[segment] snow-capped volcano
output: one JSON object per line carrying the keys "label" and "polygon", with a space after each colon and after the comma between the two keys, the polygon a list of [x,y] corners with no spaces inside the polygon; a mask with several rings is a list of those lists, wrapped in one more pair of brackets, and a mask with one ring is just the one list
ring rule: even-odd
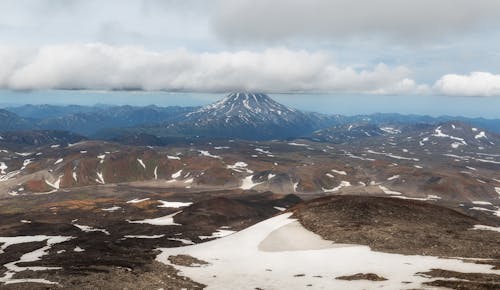
{"label": "snow-capped volcano", "polygon": [[287,107],[273,100],[268,96],[262,93],[244,92],[236,92],[228,95],[215,103],[204,107],[194,112],[187,114],[190,119],[202,117],[208,121],[221,118],[227,123],[234,122],[243,122],[249,125],[256,125],[264,122],[279,123],[292,121],[303,114],[297,112],[297,110]]}
{"label": "snow-capped volcano", "polygon": [[328,126],[334,122],[334,118],[325,116],[320,114],[303,112],[283,105],[275,101],[265,94],[261,93],[247,92],[235,92],[214,103],[187,114],[182,122],[170,125],[169,128],[175,128],[177,132],[185,134],[195,134],[203,136],[260,139],[291,137],[307,134],[316,129]]}

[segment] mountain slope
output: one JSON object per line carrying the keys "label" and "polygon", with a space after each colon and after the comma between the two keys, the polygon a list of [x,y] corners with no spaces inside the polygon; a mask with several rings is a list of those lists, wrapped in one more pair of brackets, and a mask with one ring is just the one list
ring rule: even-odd
{"label": "mountain slope", "polygon": [[0,131],[23,130],[32,129],[36,127],[36,126],[31,120],[20,117],[17,115],[13,113],[3,109],[0,109]]}
{"label": "mountain slope", "polygon": [[41,128],[50,130],[55,129],[70,131],[89,136],[101,130],[109,128],[120,128],[154,124],[176,120],[195,109],[191,107],[160,107],[152,105],[144,107],[122,106],[110,107],[93,112],[77,113],[55,118],[42,119],[39,124]]}
{"label": "mountain slope", "polygon": [[72,105],[64,105],[36,104],[28,104],[20,106],[14,107],[9,107],[5,109],[16,114],[21,117],[27,118],[38,119],[42,119],[63,117],[68,115],[80,113],[87,113],[94,112],[104,109],[101,105],[90,106]]}
{"label": "mountain slope", "polygon": [[217,102],[185,115],[184,120],[167,124],[162,127],[150,128],[152,133],[160,135],[192,135],[249,139],[257,140],[295,137],[307,134],[319,128],[327,127],[337,122],[337,116],[325,116],[320,114],[304,112],[287,107],[273,100],[268,96],[262,93],[238,92],[229,95]]}

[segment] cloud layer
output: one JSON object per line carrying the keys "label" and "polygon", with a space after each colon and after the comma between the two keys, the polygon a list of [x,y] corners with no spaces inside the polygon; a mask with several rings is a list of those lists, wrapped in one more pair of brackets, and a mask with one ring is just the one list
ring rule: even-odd
{"label": "cloud layer", "polygon": [[434,87],[436,91],[444,95],[457,96],[480,96],[484,97],[491,96],[500,96],[500,74],[495,75],[487,72],[473,72],[468,75],[448,74],[443,76],[436,82]]}
{"label": "cloud layer", "polygon": [[412,42],[419,42],[446,38],[453,35],[461,35],[470,30],[474,30],[484,26],[500,28],[500,19],[497,14],[500,9],[500,0],[369,0],[257,0],[219,0],[214,18],[216,31],[221,38],[230,41],[246,40],[251,41],[276,41],[284,39],[304,38],[321,39],[355,38],[360,37],[365,38],[383,37]]}
{"label": "cloud layer", "polygon": [[417,85],[410,77],[411,71],[403,66],[390,67],[384,64],[379,64],[374,67],[360,70],[347,66],[337,66],[331,55],[325,52],[310,52],[285,49],[268,49],[261,52],[240,51],[234,52],[196,53],[185,50],[177,50],[161,52],[152,52],[139,47],[115,46],[96,43],[65,45],[45,46],[35,50],[23,50],[13,47],[0,47],[0,87],[6,89],[129,89],[222,92],[242,89],[272,92],[317,91],[391,94],[396,93],[414,93],[426,87]]}
{"label": "cloud layer", "polygon": [[430,85],[417,83],[412,77],[412,70],[403,66],[391,66],[381,63],[371,67],[356,69],[352,66],[338,65],[330,53],[324,51],[312,52],[282,48],[267,49],[259,52],[249,51],[198,53],[182,49],[156,52],[133,46],[115,46],[98,43],[44,46],[36,49],[0,46],[0,88],[19,90],[54,89],[126,89],[213,92],[224,92],[238,90],[255,90],[269,92],[325,92],[394,95],[415,95],[430,94],[453,96],[500,96],[500,76],[487,72],[473,72],[467,75],[446,74]]}

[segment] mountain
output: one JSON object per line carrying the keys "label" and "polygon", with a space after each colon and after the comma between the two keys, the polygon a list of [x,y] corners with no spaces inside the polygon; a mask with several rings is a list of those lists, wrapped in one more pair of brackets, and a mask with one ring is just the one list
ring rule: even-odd
{"label": "mountain", "polygon": [[311,136],[311,140],[318,141],[336,143],[336,144],[345,143],[355,139],[380,136],[387,134],[391,134],[388,132],[398,132],[394,128],[382,130],[378,125],[369,123],[353,123],[351,124],[345,124],[337,125],[324,129],[315,131]]}
{"label": "mountain", "polygon": [[283,105],[273,100],[267,94],[248,92],[236,92],[228,95],[219,101],[186,114],[182,120],[149,128],[149,133],[162,136],[175,135],[191,136],[236,138],[257,140],[290,138],[305,135],[317,129],[326,127],[338,122],[338,116],[328,116],[316,113],[303,112]]}
{"label": "mountain", "polygon": [[43,104],[35,105],[30,104],[14,107],[9,107],[5,109],[16,114],[21,117],[34,119],[38,119],[57,118],[62,117],[73,114],[84,113],[89,113],[98,111],[104,108],[100,105],[91,106],[71,105],[64,105],[66,106]]}
{"label": "mountain", "polygon": [[436,124],[455,121],[464,123],[474,127],[480,127],[495,133],[500,134],[500,119],[494,119],[474,118],[458,116],[443,116],[435,117],[424,115],[406,115],[394,113],[376,113],[372,114],[366,115],[344,116],[342,119],[343,123],[347,124],[352,123],[361,123],[361,122],[381,125],[388,124],[400,124],[404,125],[425,124]]}
{"label": "mountain", "polygon": [[152,105],[147,107],[121,106],[107,107],[96,111],[72,114],[60,117],[42,119],[39,123],[39,127],[47,130],[55,129],[71,131],[88,136],[92,135],[101,130],[109,128],[117,128],[132,127],[142,125],[148,125],[176,120],[183,117],[187,113],[192,111],[196,108],[190,107],[160,107]]}
{"label": "mountain", "polygon": [[11,131],[0,134],[0,145],[8,147],[18,146],[33,146],[56,145],[61,145],[65,146],[69,144],[74,143],[81,141],[85,139],[84,137],[74,133],[66,131],[50,130],[42,130],[38,131]]}
{"label": "mountain", "polygon": [[356,141],[363,142],[363,144],[373,144],[379,142],[376,137],[384,138],[388,143],[398,147],[407,148],[437,149],[441,152],[469,150],[473,147],[480,150],[497,147],[500,142],[500,135],[479,127],[474,127],[458,121],[450,121],[436,124],[432,124],[419,123],[415,124],[407,123],[386,123],[380,124],[363,122],[361,123],[352,123],[337,125],[324,129],[315,131],[307,139],[320,142],[326,142],[338,144],[346,143],[351,144]]}
{"label": "mountain", "polygon": [[0,109],[0,131],[23,130],[33,129],[36,126],[33,121],[29,119],[23,118],[9,111],[2,109]]}
{"label": "mountain", "polygon": [[426,148],[433,147],[435,148],[440,146],[444,149],[455,150],[464,150],[468,152],[470,151],[472,147],[482,150],[486,148],[498,148],[500,141],[500,135],[497,134],[478,127],[473,127],[464,123],[456,121],[444,122],[422,130],[418,132],[408,132],[400,137],[402,143],[404,139],[406,142],[417,139],[419,146]]}

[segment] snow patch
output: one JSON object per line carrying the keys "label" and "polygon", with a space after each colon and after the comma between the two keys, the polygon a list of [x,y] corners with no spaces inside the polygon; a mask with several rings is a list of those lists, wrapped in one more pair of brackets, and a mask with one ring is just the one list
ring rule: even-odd
{"label": "snow patch", "polygon": [[[461,272],[488,273],[500,273],[500,271],[491,269],[491,265],[476,264],[457,259],[446,259],[428,256],[394,254],[372,251],[368,246],[337,244],[325,240],[301,226],[296,220],[290,219],[291,213],[285,213],[269,219],[241,231],[217,240],[189,246],[173,248],[163,248],[157,257],[158,261],[175,267],[188,277],[207,286],[207,290],[216,289],[305,289],[308,284],[314,285],[314,289],[371,289],[375,287],[386,289],[419,289],[423,287],[423,282],[431,282],[434,278],[416,274],[435,268]],[[171,256],[183,254],[191,256],[210,263],[201,267],[190,267],[174,265],[167,259]],[[351,275],[356,273],[374,273],[389,279],[385,281],[348,281],[333,279],[338,276]]]}
{"label": "snow patch", "polygon": [[219,229],[215,232],[214,232],[209,236],[200,236],[198,237],[202,240],[206,239],[221,238],[232,234],[236,232],[235,231],[223,229]]}
{"label": "snow patch", "polygon": [[143,160],[138,158],[137,160],[141,166],[145,169],[146,169],[146,165],[144,164]]}
{"label": "snow patch", "polygon": [[170,226],[168,225],[176,226],[180,226],[180,224],[175,223],[173,217],[178,214],[182,211],[180,211],[163,217],[134,221],[128,220],[126,221],[130,223],[142,224],[146,224],[162,226]]}
{"label": "snow patch", "polygon": [[339,186],[335,187],[331,189],[328,189],[322,188],[323,193],[324,192],[334,192],[340,190],[341,188],[351,186],[350,182],[346,181],[341,181]]}
{"label": "snow patch", "polygon": [[89,226],[83,225],[81,225],[73,223],[73,227],[74,226],[78,228],[82,231],[85,232],[101,232],[105,234],[106,235],[110,235],[110,234],[107,230],[103,229],[95,228]]}
{"label": "snow patch", "polygon": [[106,208],[102,209],[102,211],[113,212],[118,210],[122,208],[118,206],[112,206],[114,207]]}
{"label": "snow patch", "polygon": [[400,192],[395,191],[388,189],[388,188],[381,185],[379,185],[379,187],[385,194],[394,195],[402,195],[402,193]]}
{"label": "snow patch", "polygon": [[16,273],[27,271],[37,271],[56,270],[61,268],[58,267],[28,266],[24,267],[17,264],[39,261],[43,256],[47,255],[53,245],[65,242],[73,238],[74,237],[60,236],[52,236],[39,235],[35,236],[0,237],[0,243],[4,243],[0,248],[0,253],[3,253],[6,248],[12,245],[16,244],[46,241],[46,245],[31,252],[23,254],[18,260],[3,265],[7,270],[1,278],[0,276],[0,283],[10,284],[19,283],[34,283],[53,284],[57,284],[57,282],[52,282],[45,279],[15,279],[13,278]]}
{"label": "snow patch", "polygon": [[346,175],[348,174],[344,171],[337,170],[333,169],[331,169],[331,172],[342,175]]}
{"label": "snow patch", "polygon": [[171,178],[176,179],[180,177],[182,172],[182,170],[180,170],[176,172],[171,175]]}
{"label": "snow patch", "polygon": [[253,175],[251,175],[246,177],[242,180],[242,183],[240,187],[240,188],[244,190],[248,190],[258,185],[263,183],[264,182],[254,183],[252,179],[253,179]]}
{"label": "snow patch", "polygon": [[157,201],[161,203],[162,204],[157,207],[164,208],[178,208],[190,206],[193,203],[191,202],[172,202],[160,200]]}
{"label": "snow patch", "polygon": [[126,203],[132,203],[130,204],[140,203],[151,199],[149,198],[145,198],[141,199],[135,198],[135,199],[127,201]]}
{"label": "snow patch", "polygon": [[485,230],[499,232],[500,234],[500,227],[495,227],[483,225],[474,225],[474,230]]}
{"label": "snow patch", "polygon": [[129,239],[133,238],[138,239],[156,239],[161,238],[165,236],[166,235],[162,234],[160,235],[125,235],[124,238],[129,238]]}
{"label": "snow patch", "polygon": [[222,157],[215,155],[210,154],[208,151],[200,150],[198,150],[202,156],[209,157],[211,158],[222,159]]}

